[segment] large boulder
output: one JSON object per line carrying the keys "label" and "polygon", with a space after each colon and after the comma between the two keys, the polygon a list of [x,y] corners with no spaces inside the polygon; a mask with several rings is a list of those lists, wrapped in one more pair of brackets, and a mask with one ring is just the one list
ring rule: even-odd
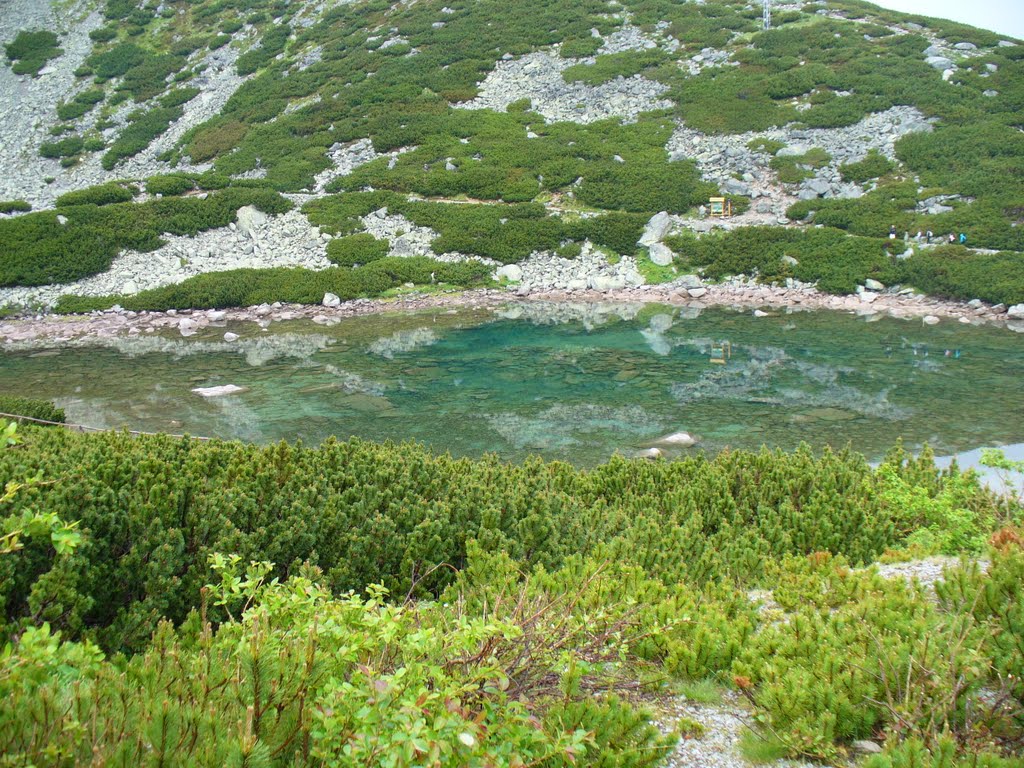
{"label": "large boulder", "polygon": [[954,66],[954,62],[949,58],[942,56],[930,56],[925,59],[925,63],[938,70],[946,70],[951,68]]}
{"label": "large boulder", "polygon": [[522,268],[515,264],[507,264],[497,269],[495,273],[495,279],[497,280],[506,279],[511,282],[518,282],[522,280],[523,276]]}
{"label": "large boulder", "polygon": [[659,243],[655,243],[649,246],[649,253],[650,259],[655,265],[662,266],[668,266],[672,264],[674,255],[672,251],[666,245]]}
{"label": "large boulder", "polygon": [[671,219],[669,215],[665,210],[656,214],[649,220],[641,237],[638,242],[639,245],[648,246],[659,242],[663,239],[671,225]]}
{"label": "large boulder", "polygon": [[237,230],[246,237],[255,238],[255,233],[267,224],[268,218],[266,215],[253,206],[249,205],[239,209],[237,213]]}

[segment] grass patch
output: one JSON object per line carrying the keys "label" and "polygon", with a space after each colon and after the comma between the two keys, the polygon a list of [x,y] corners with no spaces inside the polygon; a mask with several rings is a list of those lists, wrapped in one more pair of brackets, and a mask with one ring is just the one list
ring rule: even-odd
{"label": "grass patch", "polygon": [[31,31],[21,30],[13,41],[5,45],[5,52],[15,74],[25,74],[36,76],[41,71],[48,61],[61,55],[64,51],[58,47],[58,36],[52,32],[46,31]]}

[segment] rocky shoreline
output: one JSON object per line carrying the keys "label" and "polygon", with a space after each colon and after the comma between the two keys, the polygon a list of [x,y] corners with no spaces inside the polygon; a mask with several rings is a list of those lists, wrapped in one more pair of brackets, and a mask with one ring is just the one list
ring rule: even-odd
{"label": "rocky shoreline", "polygon": [[693,276],[669,283],[605,290],[541,290],[525,293],[512,289],[479,289],[439,294],[412,293],[393,299],[356,299],[333,306],[283,304],[279,303],[220,310],[171,310],[164,312],[134,312],[118,308],[86,315],[40,315],[0,320],[0,344],[9,349],[82,340],[174,332],[187,337],[209,328],[233,328],[224,332],[225,341],[238,340],[237,324],[252,323],[260,333],[276,322],[307,320],[322,326],[333,326],[347,318],[376,313],[434,310],[497,309],[512,303],[555,302],[599,305],[655,303],[684,308],[694,316],[706,308],[721,307],[750,311],[757,318],[775,314],[823,310],[849,312],[870,321],[890,317],[932,325],[944,322],[1002,327],[1024,334],[1024,307],[993,307],[978,301],[956,302],[904,293],[865,292],[848,296],[827,295],[810,286],[796,284],[789,287],[766,286],[741,278],[692,288]]}

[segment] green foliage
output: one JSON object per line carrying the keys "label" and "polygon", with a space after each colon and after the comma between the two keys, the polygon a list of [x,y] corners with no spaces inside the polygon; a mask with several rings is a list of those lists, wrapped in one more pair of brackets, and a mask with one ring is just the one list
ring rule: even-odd
{"label": "green foliage", "polygon": [[410,201],[390,192],[363,192],[326,197],[309,203],[303,209],[312,223],[333,234],[347,235],[362,229],[361,217],[381,208],[387,208],[389,212],[404,215],[417,225],[434,229],[440,236],[431,244],[435,253],[454,252],[477,255],[508,263],[520,261],[536,250],[555,250],[570,242],[581,243],[586,239],[620,253],[632,253],[646,223],[646,216],[631,214],[611,214],[569,222],[549,213],[538,203],[511,205],[457,204]]}
{"label": "green foliage", "polygon": [[357,234],[340,238],[336,238],[329,242],[327,248],[327,256],[332,263],[342,266],[356,266],[369,263],[386,257],[389,250],[389,245],[387,241],[379,240],[368,234]]}
{"label": "green foliage", "polygon": [[116,303],[133,310],[154,310],[250,306],[278,301],[319,305],[327,291],[345,299],[380,295],[390,289],[408,282],[419,284],[442,283],[468,287],[486,280],[491,268],[477,262],[455,264],[439,262],[427,257],[379,259],[356,269],[338,267],[317,271],[295,268],[244,269],[202,274],[175,285],[154,289],[129,297],[62,297],[57,306],[57,312],[74,313],[109,307]]}
{"label": "green foliage", "polygon": [[66,193],[58,197],[56,201],[56,207],[62,207],[84,205],[93,205],[100,206],[118,203],[129,202],[133,200],[138,191],[136,187],[115,182],[110,182],[76,191]]}
{"label": "green foliage", "polygon": [[578,64],[570,67],[563,71],[563,77],[567,83],[577,81],[594,86],[613,80],[618,77],[627,78],[640,73],[647,69],[661,65],[670,58],[664,53],[659,51],[646,51],[642,52],[628,52],[598,56],[592,64]]}
{"label": "green foliage", "polygon": [[7,200],[5,201],[0,201],[0,214],[5,214],[27,212],[31,210],[31,205],[27,202],[23,200]]}
{"label": "green foliage", "polygon": [[39,73],[49,60],[60,56],[64,51],[58,47],[58,36],[50,31],[32,31],[21,30],[13,41],[4,45],[7,57],[12,63],[12,71],[16,74],[27,74],[35,76]]}
{"label": "green foliage", "polygon": [[[851,293],[869,277],[887,284],[899,282],[900,272],[895,260],[885,250],[886,240],[862,237],[851,237],[833,229],[800,230],[780,227],[742,227],[723,233],[710,233],[699,238],[692,236],[678,236],[667,239],[667,243],[681,258],[685,264],[702,267],[705,275],[714,279],[736,274],[757,275],[763,282],[776,282],[791,277],[807,282],[816,282],[822,290],[835,293]],[[798,263],[792,266],[782,260],[783,255],[795,258]]]}
{"label": "green foliage", "polygon": [[100,162],[105,170],[112,170],[119,161],[136,155],[147,147],[157,137],[165,132],[173,122],[182,116],[184,110],[179,106],[173,107],[158,107],[145,111],[135,112],[129,119],[129,124],[120,133]]}
{"label": "green foliage", "polygon": [[13,416],[22,416],[30,418],[63,423],[66,419],[63,409],[58,408],[51,402],[43,400],[6,395],[0,395],[0,412]]}
{"label": "green foliage", "polygon": [[[245,205],[253,205],[267,213],[281,213],[290,208],[290,203],[272,192],[253,189],[226,189],[201,200],[197,198],[171,198],[139,204],[113,201],[130,198],[132,191],[113,183],[68,194],[59,198],[57,211],[38,212],[0,222],[0,285],[41,285],[56,282],[70,282],[105,270],[121,248],[150,252],[160,246],[162,232],[193,235],[207,229],[226,226],[234,220],[237,209]],[[64,225],[58,219],[58,214],[66,218]]]}
{"label": "green foliage", "polygon": [[79,136],[72,136],[56,142],[45,142],[40,145],[40,156],[48,158],[54,158],[75,157],[81,153],[84,147],[84,139]]}
{"label": "green foliage", "polygon": [[876,150],[871,150],[863,160],[853,163],[844,164],[839,167],[842,180],[849,182],[863,183],[884,176],[892,171],[894,167],[893,163]]}
{"label": "green foliage", "polygon": [[781,182],[795,184],[814,175],[813,171],[828,164],[831,159],[827,152],[819,148],[813,148],[802,155],[774,156],[769,164],[776,171]]}
{"label": "green foliage", "polygon": [[84,115],[93,109],[93,107],[104,99],[106,93],[101,89],[97,88],[79,92],[72,101],[66,103],[58,104],[57,109],[58,117],[62,120],[74,120]]}
{"label": "green foliage", "polygon": [[195,189],[197,183],[193,177],[183,174],[165,174],[167,175],[151,176],[146,181],[146,192],[151,195],[174,196],[180,196]]}
{"label": "green foliage", "polygon": [[943,246],[936,248],[916,251],[913,256],[902,262],[900,280],[932,295],[961,300],[981,299],[994,304],[999,303],[1010,305],[1024,302],[1024,254],[1012,252],[988,253],[977,253],[960,246]]}
{"label": "green foliage", "polygon": [[125,75],[130,69],[144,61],[146,57],[145,51],[132,43],[121,43],[103,53],[94,54],[87,59],[88,65],[93,69],[96,76],[99,80],[104,81]]}

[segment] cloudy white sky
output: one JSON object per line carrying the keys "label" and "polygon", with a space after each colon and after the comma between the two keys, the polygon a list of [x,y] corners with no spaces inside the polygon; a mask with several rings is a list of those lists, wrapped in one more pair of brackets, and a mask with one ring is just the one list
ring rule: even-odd
{"label": "cloudy white sky", "polygon": [[879,6],[899,11],[955,20],[1017,38],[1024,39],[1024,0],[868,0]]}

